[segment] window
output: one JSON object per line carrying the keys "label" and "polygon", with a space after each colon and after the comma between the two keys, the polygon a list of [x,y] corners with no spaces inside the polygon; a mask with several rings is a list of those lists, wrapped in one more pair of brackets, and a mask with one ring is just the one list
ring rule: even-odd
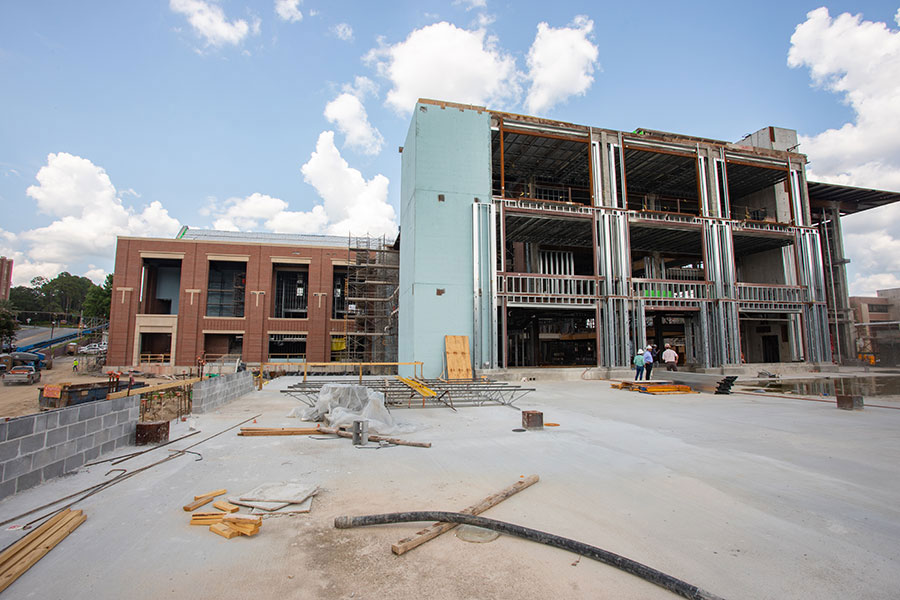
{"label": "window", "polygon": [[235,317],[243,317],[246,291],[246,264],[241,262],[211,261],[209,265],[209,270],[207,304],[206,316]]}
{"label": "window", "polygon": [[308,296],[308,274],[306,270],[277,268],[274,273],[275,289],[273,318],[307,318]]}
{"label": "window", "polygon": [[868,311],[871,313],[889,313],[889,305],[883,304],[868,304]]}
{"label": "window", "polygon": [[332,318],[337,319],[343,319],[347,318],[348,307],[347,300],[347,271],[346,267],[335,267],[333,275],[333,311]]}

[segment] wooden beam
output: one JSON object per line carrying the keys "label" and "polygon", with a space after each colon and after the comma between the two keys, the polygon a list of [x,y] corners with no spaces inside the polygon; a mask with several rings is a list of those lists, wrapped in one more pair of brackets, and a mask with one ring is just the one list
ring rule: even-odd
{"label": "wooden beam", "polygon": [[[27,553],[22,554],[13,562],[7,565],[0,576],[0,593],[4,590],[85,521],[87,517],[80,511],[73,511],[67,510],[63,516],[49,529],[45,530],[39,541],[30,540]],[[27,536],[31,538],[38,530]]]}
{"label": "wooden beam", "polygon": [[[500,491],[487,497],[480,502],[461,511],[466,514],[478,515],[515,494],[539,481],[539,475],[531,475]],[[401,555],[457,526],[455,523],[438,522],[418,532],[414,535],[403,539],[392,545],[393,554]]]}
{"label": "wooden beam", "polygon": [[131,396],[135,396],[188,385],[192,385],[201,381],[201,378],[193,378],[180,381],[157,385],[132,388],[131,390],[123,390],[118,392],[114,392],[107,395],[108,400],[116,399]]}
{"label": "wooden beam", "polygon": [[194,500],[198,500],[206,498],[212,498],[227,493],[227,489],[223,488],[215,490],[203,494],[194,496]]}
{"label": "wooden beam", "polygon": [[[368,440],[377,442],[382,441],[393,444],[414,447],[431,448],[431,442],[417,442],[369,434]],[[351,433],[338,429],[326,427],[320,427],[318,432],[326,434],[333,434],[345,438],[351,438],[354,436]]]}

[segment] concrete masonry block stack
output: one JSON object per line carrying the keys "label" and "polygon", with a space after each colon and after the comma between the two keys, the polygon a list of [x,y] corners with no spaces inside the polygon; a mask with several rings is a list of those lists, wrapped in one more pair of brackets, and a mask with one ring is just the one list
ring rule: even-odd
{"label": "concrete masonry block stack", "polygon": [[210,378],[194,385],[192,395],[192,413],[200,413],[209,412],[253,390],[253,382],[251,373],[247,371]]}
{"label": "concrete masonry block stack", "polygon": [[133,444],[136,424],[139,419],[139,396],[93,402],[77,406],[15,418],[0,424],[0,499],[33,487],[45,481],[76,470],[86,463],[118,448]]}

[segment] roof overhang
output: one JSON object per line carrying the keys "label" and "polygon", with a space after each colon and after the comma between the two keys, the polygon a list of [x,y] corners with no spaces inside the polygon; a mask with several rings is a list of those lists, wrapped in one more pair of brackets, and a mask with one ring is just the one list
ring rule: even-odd
{"label": "roof overhang", "polygon": [[897,202],[900,198],[900,192],[895,192],[817,182],[808,181],[809,202],[811,211],[814,216],[818,209],[838,209],[842,215],[851,214]]}

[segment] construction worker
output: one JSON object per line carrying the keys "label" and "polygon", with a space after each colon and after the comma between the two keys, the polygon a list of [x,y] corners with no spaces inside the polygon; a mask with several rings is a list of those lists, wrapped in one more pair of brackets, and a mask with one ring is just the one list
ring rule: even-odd
{"label": "construction worker", "polygon": [[73,361],[73,365],[72,368],[73,372],[77,372],[78,368],[78,360],[76,357]]}

